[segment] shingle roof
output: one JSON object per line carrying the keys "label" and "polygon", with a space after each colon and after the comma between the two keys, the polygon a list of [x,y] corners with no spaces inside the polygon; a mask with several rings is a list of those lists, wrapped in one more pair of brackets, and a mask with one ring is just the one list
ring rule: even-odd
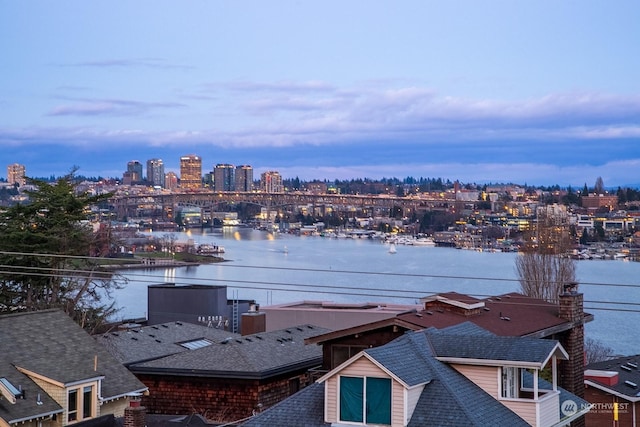
{"label": "shingle roof", "polygon": [[106,347],[112,355],[125,365],[164,357],[189,350],[178,343],[204,338],[216,343],[230,337],[235,339],[241,335],[219,329],[183,322],[170,322],[157,325],[132,328],[125,330],[115,331],[95,336],[96,340]]}
{"label": "shingle roof", "polygon": [[545,363],[558,344],[555,340],[515,337],[484,336],[472,335],[433,333],[427,332],[430,336],[429,340],[437,357],[448,358],[477,359],[482,360],[523,362],[540,364]]}
{"label": "shingle roof", "polygon": [[[117,336],[106,334],[98,338],[117,357],[126,362],[130,370],[135,373],[169,373],[177,375],[188,375],[245,378],[263,378],[301,367],[311,367],[321,363],[322,349],[317,346],[304,344],[304,339],[328,331],[308,324],[277,331],[266,332],[242,336],[205,326],[179,322],[174,322],[150,327],[139,328],[135,331],[119,332]],[[178,344],[202,338],[209,340],[211,345],[191,350]]]}
{"label": "shingle roof", "polygon": [[289,398],[267,409],[241,425],[247,427],[297,426],[312,427],[323,427],[331,424],[324,422],[324,385],[319,383],[314,383],[295,394]]}
{"label": "shingle roof", "polygon": [[617,372],[618,376],[617,384],[609,385],[597,380],[594,376],[589,376],[588,380],[593,383],[597,384],[601,387],[628,397],[632,401],[638,401],[640,397],[640,355],[628,356],[588,364],[584,370],[593,370]]}
{"label": "shingle roof", "polygon": [[[108,400],[148,389],[141,382],[65,314],[57,310],[35,311],[0,316],[0,347],[2,351],[0,358],[0,377],[5,377],[17,386],[22,386],[26,399],[19,399],[15,405],[0,403],[0,417],[6,420],[19,419],[38,414],[61,410],[60,406],[49,398],[46,393],[25,375],[19,372],[18,368],[25,369],[63,384],[102,377],[101,397]],[[39,393],[43,404],[37,405],[36,399]]]}

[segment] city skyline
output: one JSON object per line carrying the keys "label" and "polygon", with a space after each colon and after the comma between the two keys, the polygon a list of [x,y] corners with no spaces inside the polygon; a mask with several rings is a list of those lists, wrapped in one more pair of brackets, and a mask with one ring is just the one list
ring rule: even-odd
{"label": "city skyline", "polygon": [[573,3],[544,1],[531,3],[491,2],[371,2],[275,3],[201,2],[159,5],[151,1],[90,3],[65,0],[58,2],[5,2],[0,5],[0,42],[4,53],[0,95],[0,143],[4,164],[25,164],[28,176],[64,175],[77,165],[79,175],[121,177],[129,160],[163,159],[165,171],[179,173],[181,157],[193,152],[202,158],[203,172],[221,163],[253,165],[256,175],[275,169],[285,178],[324,179],[431,177],[479,183],[504,182],[578,187],[602,177],[607,187],[640,185],[640,81],[637,77],[640,59],[630,48],[640,43],[640,31],[635,22],[640,6],[634,1]]}

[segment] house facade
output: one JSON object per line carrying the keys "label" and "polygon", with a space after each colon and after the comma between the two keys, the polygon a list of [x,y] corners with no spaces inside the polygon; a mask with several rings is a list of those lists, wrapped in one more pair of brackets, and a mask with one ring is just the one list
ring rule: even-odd
{"label": "house facade", "polygon": [[499,336],[514,336],[553,339],[558,340],[570,356],[567,360],[560,360],[558,368],[558,378],[560,386],[579,396],[584,395],[583,384],[584,324],[593,320],[593,316],[583,312],[583,295],[577,292],[577,287],[570,287],[559,298],[559,304],[555,304],[516,293],[512,293],[481,299],[454,292],[435,294],[422,299],[423,309],[399,314],[395,317],[326,333],[308,339],[306,343],[323,345],[323,369],[327,371],[333,369],[351,357],[363,350],[385,344],[401,336],[406,332],[421,330],[429,327],[444,328],[466,322],[470,322]]}
{"label": "house facade", "polygon": [[122,417],[132,398],[147,392],[147,387],[138,380],[64,313],[56,310],[20,313],[0,316],[0,406],[0,426],[59,427],[87,422],[93,422],[105,416]]}
{"label": "house facade", "polygon": [[219,422],[230,422],[250,416],[255,412],[273,405],[295,393],[310,382],[308,370],[321,365],[321,349],[316,346],[305,346],[304,339],[327,330],[310,325],[303,325],[282,330],[244,335],[235,334],[210,327],[182,322],[172,322],[126,330],[100,335],[97,339],[141,381],[149,388],[149,395],[143,397],[142,402],[149,414],[198,414]]}
{"label": "house facade", "polygon": [[[416,332],[410,332],[383,346],[364,350],[320,378],[314,385],[248,421],[245,426],[285,425],[280,423],[295,417],[296,412],[305,414],[305,426],[354,425],[423,426],[429,425],[448,426],[562,426],[581,419],[590,407],[585,400],[558,387],[558,361],[567,359],[568,355],[558,341],[516,337],[498,337],[469,323],[440,330],[433,328]],[[550,374],[550,382],[542,379],[542,371]]]}

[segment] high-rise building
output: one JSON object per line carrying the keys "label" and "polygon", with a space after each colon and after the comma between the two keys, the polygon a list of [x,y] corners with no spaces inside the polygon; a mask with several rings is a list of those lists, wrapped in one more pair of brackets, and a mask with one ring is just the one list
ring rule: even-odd
{"label": "high-rise building", "polygon": [[280,193],[284,191],[283,182],[281,175],[276,171],[268,171],[261,174],[261,188],[264,192],[271,193]]}
{"label": "high-rise building", "polygon": [[234,172],[235,169],[233,165],[227,164],[217,164],[214,169],[214,191],[234,191],[235,187]]}
{"label": "high-rise building", "polygon": [[158,186],[164,188],[165,186],[165,178],[164,165],[162,159],[153,159],[147,160],[147,182],[152,186]]}
{"label": "high-rise building", "polygon": [[143,165],[137,160],[132,160],[127,163],[127,169],[125,173],[124,171],[123,178],[123,185],[131,185],[136,184],[142,182],[143,178]]}
{"label": "high-rise building", "polygon": [[25,174],[26,176],[26,170],[25,166],[17,163],[15,163],[7,166],[7,180],[9,184],[18,184],[20,187],[26,184]]}
{"label": "high-rise building", "polygon": [[177,175],[173,172],[169,172],[165,174],[165,188],[169,190],[174,190],[178,188],[178,179]]}
{"label": "high-rise building", "polygon": [[242,165],[236,167],[235,172],[235,191],[245,192],[249,192],[253,190],[253,168],[248,165]]}
{"label": "high-rise building", "polygon": [[192,154],[180,157],[180,188],[191,189],[202,188],[202,161],[201,157]]}

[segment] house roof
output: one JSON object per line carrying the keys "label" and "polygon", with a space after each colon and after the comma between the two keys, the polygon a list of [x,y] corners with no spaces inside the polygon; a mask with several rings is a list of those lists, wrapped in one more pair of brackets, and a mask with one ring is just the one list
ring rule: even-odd
{"label": "house roof", "polygon": [[502,365],[506,362],[519,365],[525,365],[540,368],[544,367],[551,356],[556,355],[559,359],[568,360],[568,356],[559,343],[554,340],[518,337],[507,337],[463,334],[458,332],[454,333],[444,333],[431,328],[425,331],[429,336],[429,341],[437,358],[443,360],[462,362],[467,359],[473,363],[480,361],[486,364],[497,365]]}
{"label": "house roof", "polygon": [[[122,397],[131,393],[146,391],[146,387],[133,375],[65,314],[58,310],[39,311],[19,313],[0,316],[0,347],[2,351],[0,358],[0,377],[6,378],[16,387],[20,386],[24,392],[24,399],[17,399],[16,404],[10,404],[5,400],[0,401],[0,417],[6,421],[31,419],[47,414],[62,412],[62,408],[49,397],[46,392],[28,377],[32,372],[62,386],[93,379],[101,379],[101,397],[106,400]],[[36,401],[39,395],[41,404]]]}
{"label": "house roof", "polygon": [[269,408],[242,424],[243,427],[262,427],[285,426],[324,427],[331,425],[324,422],[324,385],[319,383],[314,383],[275,405]]}
{"label": "house roof", "polygon": [[[511,343],[506,344],[505,338],[494,335],[469,322],[441,330],[431,329],[416,332],[409,332],[385,345],[363,351],[353,359],[367,357],[409,387],[425,385],[408,425],[417,427],[425,425],[456,426],[461,425],[478,426],[529,425],[524,420],[448,364],[437,359],[438,347],[459,357],[466,355],[469,350],[463,347],[458,354],[454,352],[447,342],[443,344],[442,337],[451,336],[459,342],[469,339],[479,338],[484,341],[486,347],[497,347],[496,353],[490,353],[491,357],[501,357],[513,351]],[[325,426],[330,424],[324,422],[324,389],[319,386],[349,364],[349,361],[319,379],[317,383],[251,419],[243,425],[250,426],[285,425],[295,424],[296,414],[306,415],[304,426]],[[524,350],[531,348],[532,356],[526,356],[527,360],[542,360],[544,351],[554,352],[556,347],[548,347],[548,340],[512,338],[520,341]],[[581,405],[588,405],[585,401],[572,394],[560,389],[560,402],[571,399]]]}
{"label": "house roof", "polygon": [[[321,363],[322,353],[318,347],[304,345],[304,339],[327,330],[307,324],[276,331],[259,333],[243,336],[204,326],[180,322],[172,322],[129,331],[121,332],[117,335],[109,334],[102,335],[99,339],[115,355],[125,361],[130,370],[135,373],[160,374],[238,378],[263,378],[301,368],[314,366]],[[206,345],[193,349],[186,348],[180,343],[187,343],[194,340],[206,340]]]}
{"label": "house roof", "polygon": [[[419,330],[430,327],[441,329],[468,321],[498,336],[528,336],[536,338],[546,337],[570,329],[573,323],[558,317],[558,306],[543,300],[529,297],[515,292],[483,299],[479,299],[471,296],[454,292],[447,292],[423,298],[423,302],[436,305],[435,308],[404,313],[392,318],[331,332],[308,339],[307,342],[319,344],[358,333],[362,333],[390,326],[396,326],[409,330]],[[585,322],[593,321],[593,315],[585,313]]]}
{"label": "house roof", "polygon": [[[614,394],[629,401],[640,401],[640,355],[632,355],[588,364],[585,368],[585,384],[591,385],[609,393]],[[605,382],[602,377],[602,371],[617,375],[617,380],[613,384]]]}

